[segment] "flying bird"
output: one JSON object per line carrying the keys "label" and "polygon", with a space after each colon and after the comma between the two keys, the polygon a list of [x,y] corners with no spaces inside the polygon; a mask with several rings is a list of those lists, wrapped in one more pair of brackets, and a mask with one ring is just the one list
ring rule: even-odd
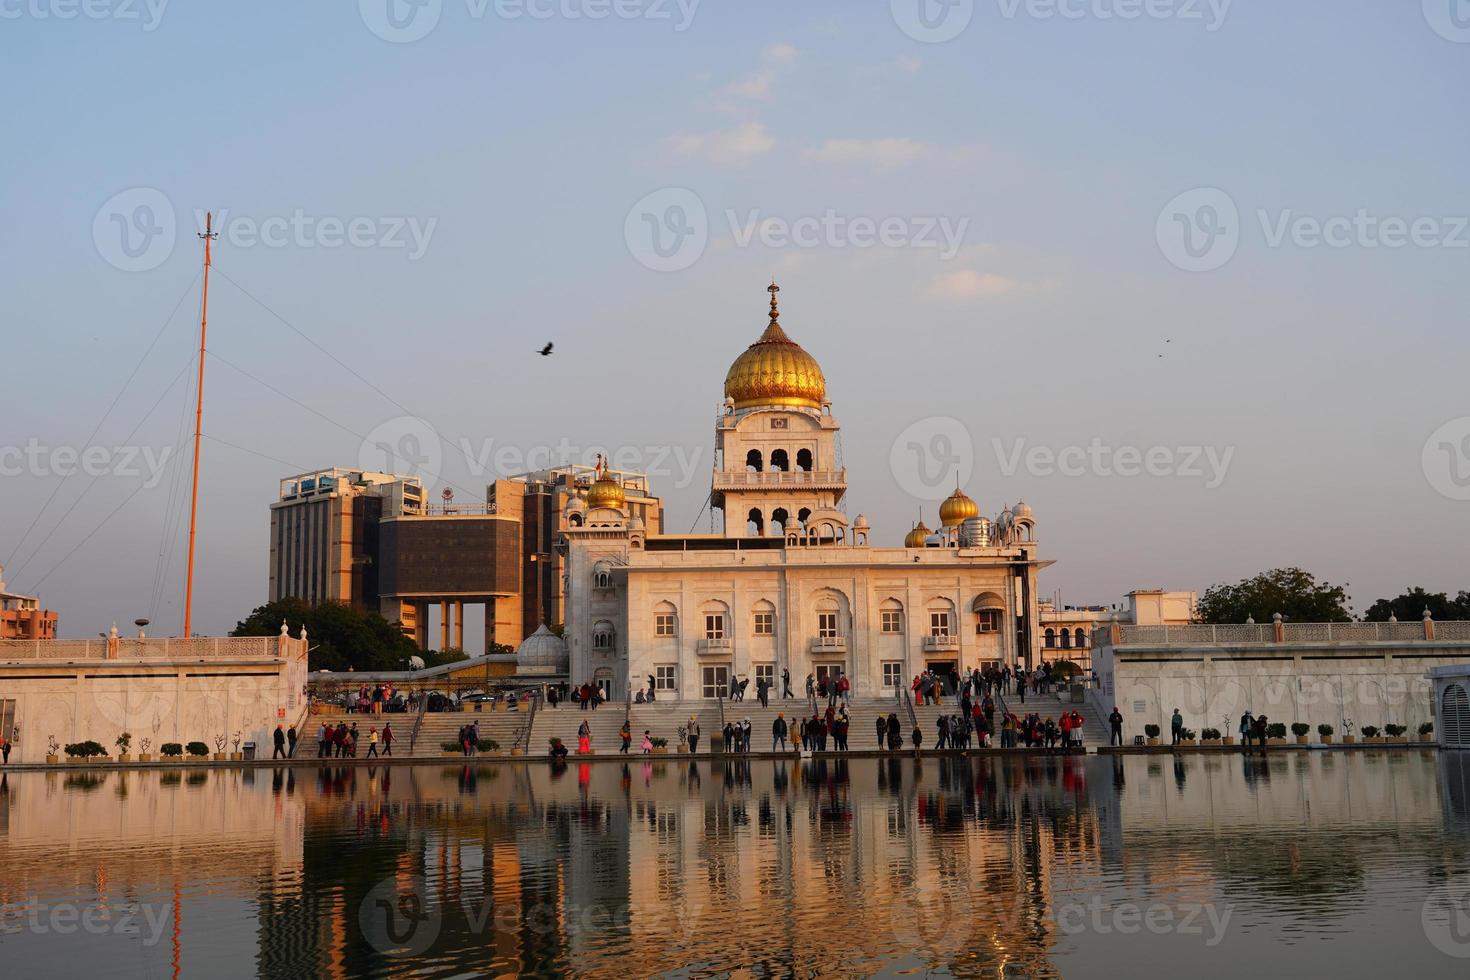
{"label": "flying bird", "polygon": [[552,355],[554,346],[553,342],[549,342],[538,352],[543,357]]}

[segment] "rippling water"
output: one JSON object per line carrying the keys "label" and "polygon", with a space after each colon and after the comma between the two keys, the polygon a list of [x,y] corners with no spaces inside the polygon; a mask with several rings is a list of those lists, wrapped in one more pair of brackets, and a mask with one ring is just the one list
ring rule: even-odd
{"label": "rippling water", "polygon": [[231,771],[12,774],[0,782],[0,977],[153,976],[824,976],[925,973],[991,977],[1470,977],[1470,759],[1416,752],[1278,754],[1266,762],[1234,756],[949,760],[731,764],[669,760],[547,768],[544,764]]}

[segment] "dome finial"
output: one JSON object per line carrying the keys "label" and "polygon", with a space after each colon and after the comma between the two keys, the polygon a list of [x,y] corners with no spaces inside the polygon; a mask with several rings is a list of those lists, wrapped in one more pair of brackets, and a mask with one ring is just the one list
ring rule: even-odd
{"label": "dome finial", "polygon": [[776,324],[779,320],[779,311],[777,295],[781,289],[773,276],[771,284],[768,288],[768,292],[771,294],[770,307],[770,320],[772,324]]}

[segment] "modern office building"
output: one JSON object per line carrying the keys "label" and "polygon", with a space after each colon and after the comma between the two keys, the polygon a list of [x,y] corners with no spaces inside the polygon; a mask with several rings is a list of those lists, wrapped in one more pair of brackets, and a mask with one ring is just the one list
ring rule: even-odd
{"label": "modern office building", "polygon": [[0,640],[55,640],[58,623],[58,613],[43,609],[37,597],[21,595],[7,591],[3,576],[4,566],[0,564]]}

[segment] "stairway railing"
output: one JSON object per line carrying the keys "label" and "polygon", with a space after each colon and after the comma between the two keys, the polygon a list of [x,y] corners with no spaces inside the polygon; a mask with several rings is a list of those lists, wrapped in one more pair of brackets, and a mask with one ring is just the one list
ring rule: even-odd
{"label": "stairway railing", "polygon": [[409,756],[414,755],[416,741],[426,715],[430,695],[426,692],[418,699],[417,715],[409,736]]}
{"label": "stairway railing", "polygon": [[525,721],[523,739],[518,746],[525,754],[530,755],[530,743],[533,732],[535,719],[539,708],[540,697],[533,697],[528,699],[531,704]]}

